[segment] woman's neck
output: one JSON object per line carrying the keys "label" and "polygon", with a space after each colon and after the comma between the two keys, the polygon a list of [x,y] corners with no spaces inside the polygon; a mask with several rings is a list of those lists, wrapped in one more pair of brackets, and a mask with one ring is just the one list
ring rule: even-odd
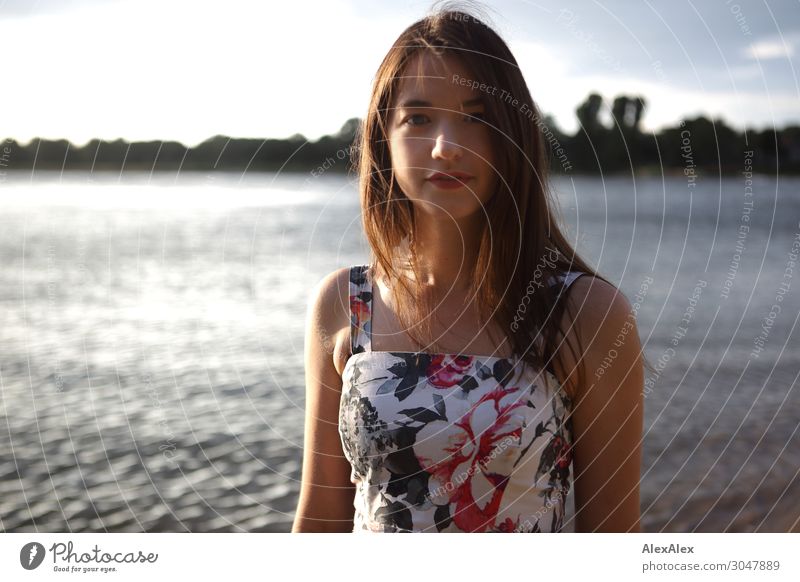
{"label": "woman's neck", "polygon": [[[416,216],[416,236],[413,243],[417,269],[422,283],[434,295],[465,291],[471,287],[474,267],[477,261],[481,229],[480,215],[463,218],[457,221],[447,217],[443,220],[421,213]],[[410,267],[402,270],[408,277],[413,277]],[[404,253],[405,258],[410,255]]]}

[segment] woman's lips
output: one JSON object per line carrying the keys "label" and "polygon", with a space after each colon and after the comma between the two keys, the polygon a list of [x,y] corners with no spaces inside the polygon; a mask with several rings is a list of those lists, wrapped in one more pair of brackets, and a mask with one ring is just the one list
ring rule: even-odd
{"label": "woman's lips", "polygon": [[451,190],[465,187],[466,183],[473,179],[473,177],[468,175],[461,175],[457,174],[453,175],[447,175],[437,174],[427,180],[438,188],[446,190]]}

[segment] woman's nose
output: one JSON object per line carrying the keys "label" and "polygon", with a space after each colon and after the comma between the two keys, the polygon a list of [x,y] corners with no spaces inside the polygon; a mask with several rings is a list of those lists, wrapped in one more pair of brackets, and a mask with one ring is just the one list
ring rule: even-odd
{"label": "woman's nose", "polygon": [[462,148],[453,140],[455,139],[452,132],[440,131],[435,140],[434,146],[431,154],[434,159],[443,159],[450,160],[460,158],[462,154]]}

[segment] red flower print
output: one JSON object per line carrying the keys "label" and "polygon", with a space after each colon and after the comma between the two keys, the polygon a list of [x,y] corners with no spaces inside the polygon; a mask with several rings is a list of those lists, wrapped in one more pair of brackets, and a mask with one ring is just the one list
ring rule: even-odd
{"label": "red flower print", "polygon": [[[434,421],[424,426],[417,434],[414,450],[422,468],[431,475],[428,489],[435,504],[447,503],[456,505],[450,511],[454,522],[462,531],[481,532],[493,527],[505,488],[512,471],[523,429],[523,416],[516,410],[527,405],[515,394],[520,389],[498,385],[473,405],[456,422]],[[510,397],[510,402],[502,403],[503,397]]]}
{"label": "red flower print", "polygon": [[359,329],[363,330],[364,326],[371,316],[369,305],[357,295],[351,295],[350,298],[351,317],[354,319],[353,324]]}
{"label": "red flower print", "polygon": [[557,468],[562,469],[569,467],[572,459],[572,447],[559,435],[555,435],[550,444],[555,455],[555,463]]}
{"label": "red flower print", "polygon": [[491,530],[495,532],[506,533],[510,533],[515,531],[519,526],[519,518],[515,521],[510,517],[506,517],[503,521],[494,526],[495,527]]}
{"label": "red flower print", "polygon": [[431,362],[426,371],[428,382],[437,388],[450,388],[458,384],[463,378],[471,366],[474,358],[471,356],[456,356],[439,354],[432,357]]}

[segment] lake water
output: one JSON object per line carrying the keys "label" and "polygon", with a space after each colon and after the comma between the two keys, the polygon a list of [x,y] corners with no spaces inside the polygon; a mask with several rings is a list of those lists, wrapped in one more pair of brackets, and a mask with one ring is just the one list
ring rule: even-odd
{"label": "lake water", "polygon": [[[11,174],[0,183],[0,292],[2,323],[0,338],[0,529],[7,531],[290,531],[298,493],[303,443],[303,327],[308,292],[321,277],[336,268],[365,262],[369,253],[361,232],[357,192],[348,177],[328,175],[182,175],[178,176]],[[559,178],[554,182],[566,224],[581,253],[635,302],[641,339],[657,373],[648,373],[641,492],[644,531],[790,531],[800,519],[800,396],[795,388],[800,371],[797,326],[800,303],[799,267],[790,261],[800,247],[800,179],[755,177],[752,197],[745,197],[743,177],[701,179],[691,188],[683,178]]]}

